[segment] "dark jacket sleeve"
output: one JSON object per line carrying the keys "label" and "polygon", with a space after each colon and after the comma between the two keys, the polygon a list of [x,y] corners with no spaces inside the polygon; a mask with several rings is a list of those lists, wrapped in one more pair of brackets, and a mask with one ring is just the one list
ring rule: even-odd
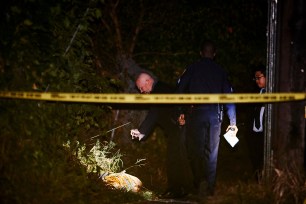
{"label": "dark jacket sleeve", "polygon": [[154,107],[151,107],[148,112],[146,118],[144,120],[141,124],[138,130],[139,130],[140,133],[145,134],[145,138],[144,139],[151,133],[155,126],[157,122],[157,120],[159,116],[159,112],[158,108]]}
{"label": "dark jacket sleeve", "polygon": [[176,93],[186,93],[190,92],[188,90],[189,83],[191,79],[192,75],[192,69],[193,68],[190,67],[186,68],[184,72],[178,81],[176,91]]}
{"label": "dark jacket sleeve", "polygon": [[[149,110],[146,117],[138,129],[140,133],[145,134],[144,140],[145,139],[151,134],[151,133],[157,124],[161,125],[162,126],[166,126],[170,121],[171,123],[171,118],[172,106],[160,105],[152,104],[152,105]],[[174,88],[162,82],[157,82],[154,87],[152,93],[172,93],[174,92]]]}
{"label": "dark jacket sleeve", "polygon": [[[184,70],[184,72],[179,79],[177,83],[176,90],[175,92],[178,93],[189,93],[189,89],[188,91],[190,81],[192,76],[192,67],[190,66]],[[190,109],[190,105],[188,104],[186,105],[179,105],[175,106],[175,117],[178,118],[180,114],[186,114],[188,113]]]}

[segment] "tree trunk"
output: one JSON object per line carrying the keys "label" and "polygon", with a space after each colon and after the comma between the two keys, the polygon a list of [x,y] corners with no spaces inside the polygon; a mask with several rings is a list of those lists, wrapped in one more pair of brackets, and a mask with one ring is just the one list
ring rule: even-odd
{"label": "tree trunk", "polygon": [[[305,86],[306,44],[306,35],[305,0],[299,0],[293,1],[289,0],[279,1],[279,25],[278,54],[278,64],[276,70],[276,92],[306,92]],[[294,160],[298,167],[303,167],[304,163],[305,125],[305,101],[300,102],[292,102],[275,104],[274,107],[272,143],[274,155],[274,163],[277,168],[287,168]]]}

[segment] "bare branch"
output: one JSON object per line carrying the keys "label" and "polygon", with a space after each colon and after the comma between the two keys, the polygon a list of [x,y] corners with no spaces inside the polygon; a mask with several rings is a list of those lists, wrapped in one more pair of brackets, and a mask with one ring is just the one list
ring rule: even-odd
{"label": "bare branch", "polygon": [[109,25],[105,20],[105,19],[102,18],[102,23],[108,31],[110,33],[111,33],[111,29]]}
{"label": "bare branch", "polygon": [[[65,51],[64,56],[67,54],[70,48],[71,47],[74,40],[77,34],[81,27],[81,22],[77,27],[77,28],[74,33],[70,41],[70,42]],[[83,16],[83,18],[86,16],[89,10],[89,8],[87,8]]]}
{"label": "bare branch", "polygon": [[129,49],[129,51],[128,49],[130,55],[132,54],[135,47],[137,38],[139,33],[142,28],[144,13],[144,8],[143,1],[141,0],[140,3],[140,13],[139,20],[136,26],[134,32],[134,36],[133,34],[131,44]]}
{"label": "bare branch", "polygon": [[120,25],[116,11],[116,9],[119,3],[119,0],[115,2],[111,1],[111,7],[110,16],[114,24],[115,32],[115,43],[119,53],[122,53],[123,49],[122,41],[122,37],[121,32]]}

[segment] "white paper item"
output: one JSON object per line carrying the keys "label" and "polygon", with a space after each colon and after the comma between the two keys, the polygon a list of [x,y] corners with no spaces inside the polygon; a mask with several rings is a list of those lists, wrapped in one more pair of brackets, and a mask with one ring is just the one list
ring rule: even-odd
{"label": "white paper item", "polygon": [[237,144],[239,140],[236,136],[234,131],[230,130],[224,134],[224,137],[231,146],[233,147]]}

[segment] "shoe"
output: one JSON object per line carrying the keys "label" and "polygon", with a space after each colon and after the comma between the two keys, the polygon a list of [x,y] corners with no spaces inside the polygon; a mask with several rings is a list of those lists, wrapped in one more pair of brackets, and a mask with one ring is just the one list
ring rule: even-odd
{"label": "shoe", "polygon": [[201,201],[201,198],[198,194],[190,193],[188,194],[183,198],[186,200],[190,201],[194,201],[198,202]]}
{"label": "shoe", "polygon": [[203,198],[207,197],[211,197],[214,196],[214,187],[212,187],[208,186],[206,182],[202,182],[198,191],[198,196]]}

